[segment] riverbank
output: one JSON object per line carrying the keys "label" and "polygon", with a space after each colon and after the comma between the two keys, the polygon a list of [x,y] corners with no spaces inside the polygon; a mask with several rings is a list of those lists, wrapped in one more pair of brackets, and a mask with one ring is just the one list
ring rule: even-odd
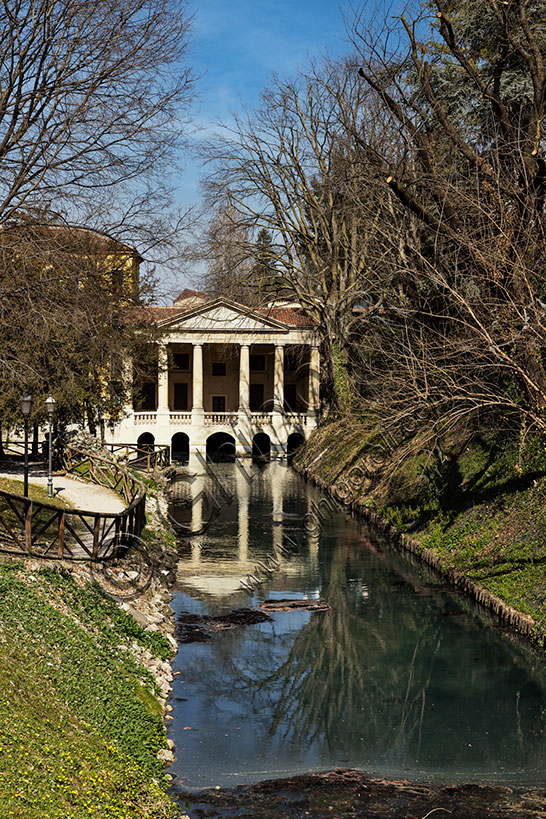
{"label": "riverbank", "polygon": [[490,450],[481,442],[470,445],[457,461],[454,469],[460,477],[461,489],[449,497],[441,497],[424,463],[417,458],[407,462],[386,488],[378,477],[377,461],[363,446],[367,436],[365,426],[345,420],[332,422],[316,431],[293,462],[296,470],[328,492],[349,510],[363,517],[378,534],[385,535],[418,556],[448,581],[464,591],[510,626],[543,647],[546,639],[546,467],[543,454],[535,445],[523,450],[508,445]]}
{"label": "riverbank", "polygon": [[[139,543],[136,562],[93,567],[56,561],[31,560],[7,561],[0,565],[0,750],[3,762],[0,778],[0,815],[8,817],[78,819],[85,817],[172,819],[180,816],[180,809],[167,794],[168,781],[163,765],[173,759],[172,743],[167,740],[164,720],[171,707],[166,703],[173,677],[170,665],[176,646],[169,588],[175,573],[176,553],[171,537],[162,530],[155,512],[155,498],[148,497],[148,524]],[[89,485],[89,503],[85,503],[86,484],[79,483],[83,505],[92,507],[92,494],[97,488]],[[117,602],[105,589],[116,595]]]}

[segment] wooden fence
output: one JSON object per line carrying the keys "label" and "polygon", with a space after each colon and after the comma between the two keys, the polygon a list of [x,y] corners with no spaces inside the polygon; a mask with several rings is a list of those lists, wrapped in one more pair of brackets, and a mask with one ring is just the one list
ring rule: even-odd
{"label": "wooden fence", "polygon": [[126,459],[126,464],[132,468],[144,470],[150,472],[157,468],[163,468],[170,465],[170,446],[156,446],[152,445],[139,447],[133,444],[108,444],[104,443],[102,447],[117,455],[124,454]]}
{"label": "wooden fence", "polygon": [[65,469],[119,492],[128,505],[121,513],[97,513],[79,509],[61,508],[0,490],[0,551],[15,556],[82,561],[96,561],[116,557],[130,545],[141,534],[146,522],[145,512],[146,492],[142,484],[116,464],[98,456],[89,457],[70,448],[65,454]]}

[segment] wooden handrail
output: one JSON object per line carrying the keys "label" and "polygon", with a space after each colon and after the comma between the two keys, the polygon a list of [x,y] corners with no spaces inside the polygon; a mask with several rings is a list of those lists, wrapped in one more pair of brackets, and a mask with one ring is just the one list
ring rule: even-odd
{"label": "wooden handrail", "polygon": [[[170,465],[170,446],[153,445],[142,447],[133,444],[121,443],[116,444],[104,444],[104,448],[108,449],[113,454],[124,450],[127,458],[127,465],[138,467],[146,466],[146,472],[152,472],[156,467],[163,468]],[[135,456],[130,460],[130,455]]]}
{"label": "wooden handrail", "polygon": [[111,489],[119,490],[128,506],[120,513],[99,513],[87,510],[59,507],[0,490],[0,551],[14,556],[39,557],[80,561],[100,561],[117,556],[120,549],[125,548],[141,534],[146,522],[145,508],[146,490],[142,483],[113,462],[99,456],[89,456],[71,448],[64,453],[63,460],[67,473],[80,468],[79,474]]}

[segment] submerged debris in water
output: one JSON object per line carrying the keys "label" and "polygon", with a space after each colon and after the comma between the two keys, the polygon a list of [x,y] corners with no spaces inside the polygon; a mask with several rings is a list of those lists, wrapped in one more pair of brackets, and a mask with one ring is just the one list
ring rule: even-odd
{"label": "submerged debris in water", "polygon": [[545,816],[546,793],[543,789],[462,783],[455,785],[376,778],[352,769],[338,769],[323,773],[314,773],[283,779],[270,780],[231,789],[208,789],[198,793],[185,791],[180,783],[172,788],[176,798],[189,809],[192,818],[205,817],[224,819],[237,816],[246,819],[268,819],[281,816],[287,819],[363,819],[367,817],[378,819],[421,819],[428,816],[467,819],[471,817],[487,817],[491,819],[539,819]]}
{"label": "submerged debris in water", "polygon": [[201,615],[182,612],[178,615],[175,632],[179,643],[204,642],[210,639],[214,633],[244,625],[249,625],[266,621],[270,619],[269,615],[261,611],[249,608],[240,608],[232,611],[225,615]]}
{"label": "submerged debris in water", "polygon": [[288,599],[270,599],[260,603],[260,610],[267,612],[300,610],[311,611],[323,611],[330,610],[331,606],[323,599],[312,600]]}

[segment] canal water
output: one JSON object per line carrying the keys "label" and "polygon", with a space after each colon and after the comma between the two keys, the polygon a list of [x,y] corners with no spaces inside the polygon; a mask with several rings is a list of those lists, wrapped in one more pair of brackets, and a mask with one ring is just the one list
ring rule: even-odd
{"label": "canal water", "polygon": [[323,493],[308,485],[285,464],[253,465],[238,463],[210,465],[182,473],[173,488],[170,515],[185,527],[179,543],[180,557],[174,606],[176,613],[222,614],[244,606],[256,607],[267,598],[325,599],[331,607],[327,612],[276,612],[268,622],[221,631],[206,642],[181,645],[174,663],[173,716],[168,735],[176,742],[177,760],[169,770],[181,787],[189,790],[213,786],[229,786],[300,773],[350,767],[389,777],[546,785],[546,677],[544,661],[538,654],[403,554],[370,538],[364,526],[335,509]]}

